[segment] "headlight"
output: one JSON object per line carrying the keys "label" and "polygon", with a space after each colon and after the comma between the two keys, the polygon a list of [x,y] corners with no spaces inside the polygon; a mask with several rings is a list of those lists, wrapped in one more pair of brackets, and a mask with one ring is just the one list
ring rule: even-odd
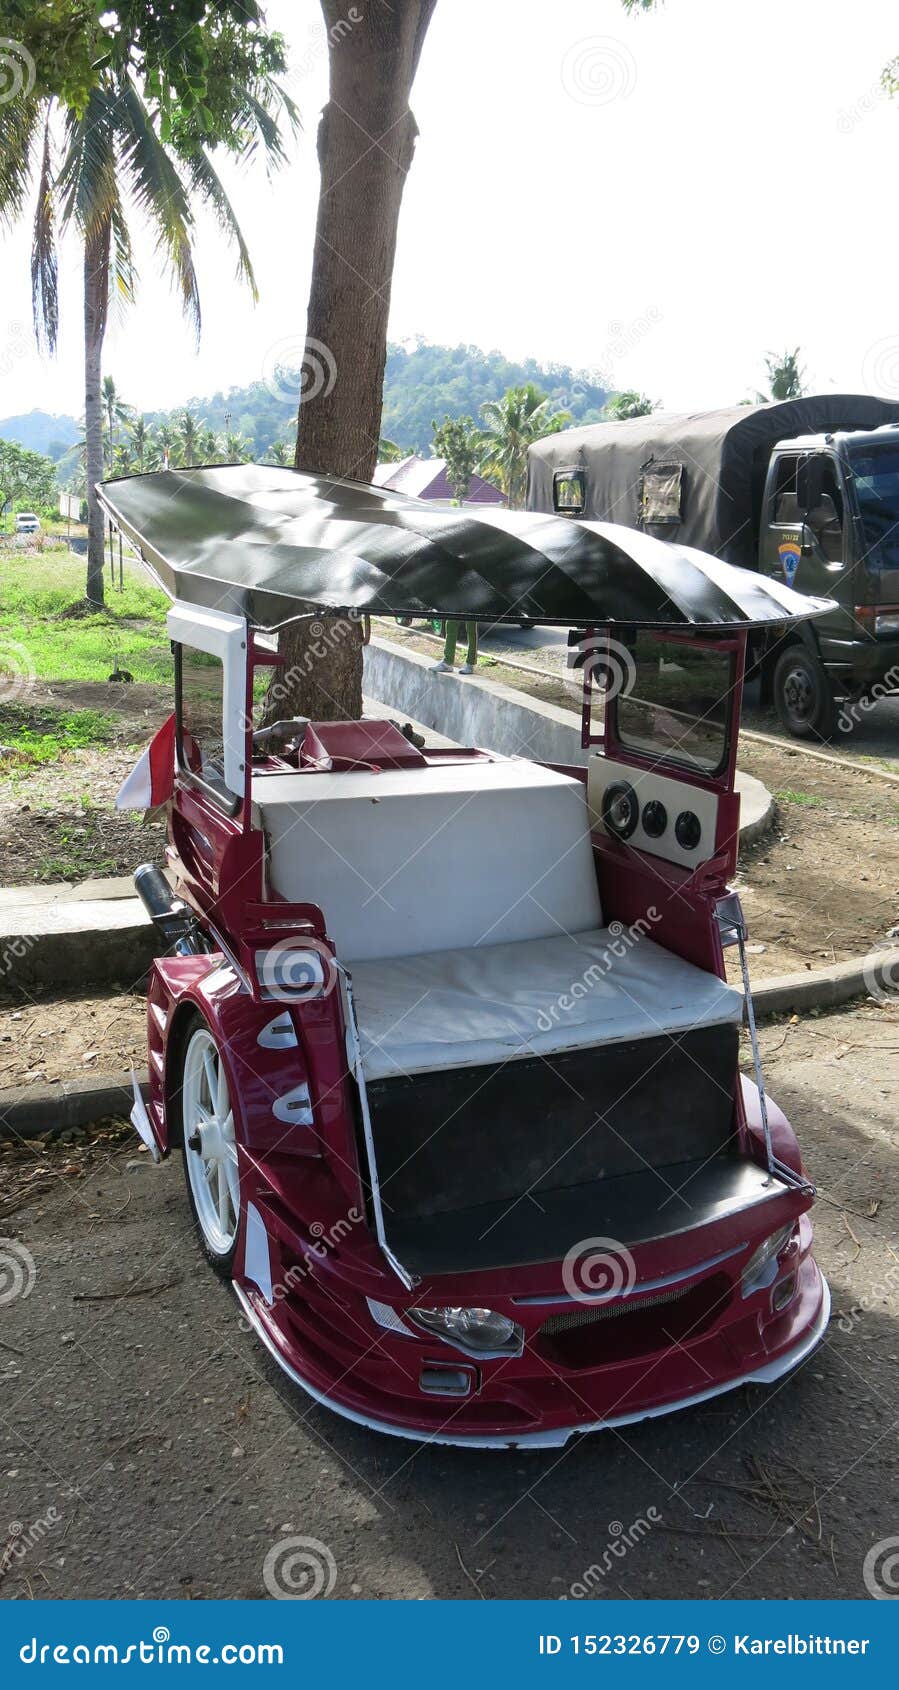
{"label": "headlight", "polygon": [[407,1319],[424,1331],[434,1335],[471,1355],[516,1355],[521,1353],[524,1340],[523,1328],[506,1316],[488,1309],[454,1307],[429,1309],[420,1307],[407,1310]]}
{"label": "headlight", "polygon": [[875,616],[875,635],[899,635],[899,613],[893,613]]}
{"label": "headlight", "polygon": [[789,1240],[794,1230],[794,1224],[790,1223],[773,1234],[760,1245],[753,1253],[742,1272],[742,1294],[744,1298],[772,1283],[777,1274],[777,1258]]}

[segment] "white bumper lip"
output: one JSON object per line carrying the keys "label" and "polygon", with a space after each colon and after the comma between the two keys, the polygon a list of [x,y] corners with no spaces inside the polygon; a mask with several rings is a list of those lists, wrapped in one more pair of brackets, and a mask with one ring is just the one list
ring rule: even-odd
{"label": "white bumper lip", "polygon": [[831,1297],[827,1281],[822,1273],[822,1305],[814,1325],[788,1353],[760,1368],[675,1401],[647,1409],[590,1423],[581,1423],[544,1432],[523,1433],[518,1435],[469,1436],[417,1431],[383,1422],[357,1413],[316,1390],[286,1361],[259,1320],[252,1304],[241,1287],[234,1281],[234,1290],[245,1314],[257,1335],[284,1372],[316,1402],[348,1420],[372,1430],[424,1444],[439,1444],[471,1449],[550,1449],[563,1447],[571,1438],[664,1416],[698,1404],[747,1384],[772,1384],[800,1365],[814,1350],[823,1338],[831,1314]]}

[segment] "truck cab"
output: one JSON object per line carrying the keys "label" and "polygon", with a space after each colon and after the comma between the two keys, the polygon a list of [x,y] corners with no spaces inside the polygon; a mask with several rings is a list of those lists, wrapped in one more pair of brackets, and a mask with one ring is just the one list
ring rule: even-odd
{"label": "truck cab", "polygon": [[873,430],[809,435],[779,442],[771,453],[765,480],[759,529],[759,569],[797,591],[836,600],[836,609],[782,638],[766,642],[763,660],[763,692],[775,702],[784,725],[796,736],[827,736],[837,725],[836,700],[878,696],[899,689],[899,428],[891,425]]}

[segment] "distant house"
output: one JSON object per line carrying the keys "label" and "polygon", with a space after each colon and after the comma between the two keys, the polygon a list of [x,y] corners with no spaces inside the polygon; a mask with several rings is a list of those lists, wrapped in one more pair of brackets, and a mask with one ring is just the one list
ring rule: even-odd
{"label": "distant house", "polygon": [[[453,500],[454,494],[446,474],[446,462],[444,458],[411,455],[400,461],[379,463],[374,472],[374,484],[415,497],[430,500]],[[470,482],[466,502],[503,506],[506,502],[504,493],[475,473]]]}

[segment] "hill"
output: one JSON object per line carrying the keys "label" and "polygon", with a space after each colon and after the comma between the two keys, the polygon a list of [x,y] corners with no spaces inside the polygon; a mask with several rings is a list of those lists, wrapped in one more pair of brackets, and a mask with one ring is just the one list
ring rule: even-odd
{"label": "hill", "polygon": [[6,418],[0,421],[0,437],[11,440],[28,449],[58,461],[67,449],[78,441],[81,435],[79,424],[71,416],[51,414],[37,408],[28,413]]}
{"label": "hill", "polygon": [[[560,364],[540,364],[534,358],[515,363],[497,351],[486,352],[474,346],[448,347],[419,341],[410,345],[390,344],[386,364],[382,433],[407,451],[428,452],[432,421],[470,413],[476,420],[483,401],[500,397],[507,387],[532,381],[552,396],[559,408],[570,411],[576,423],[598,421],[608,394],[592,375]],[[209,397],[190,400],[187,407],[216,433],[240,433],[251,445],[254,457],[261,458],[276,441],[292,441],[297,403],[288,397],[291,383],[280,375],[272,392],[263,382],[221,390]],[[27,415],[0,420],[0,435],[58,459],[80,436],[80,428],[73,418],[34,411]],[[185,407],[144,413],[152,424],[171,422]],[[139,396],[124,395],[133,404]]]}

